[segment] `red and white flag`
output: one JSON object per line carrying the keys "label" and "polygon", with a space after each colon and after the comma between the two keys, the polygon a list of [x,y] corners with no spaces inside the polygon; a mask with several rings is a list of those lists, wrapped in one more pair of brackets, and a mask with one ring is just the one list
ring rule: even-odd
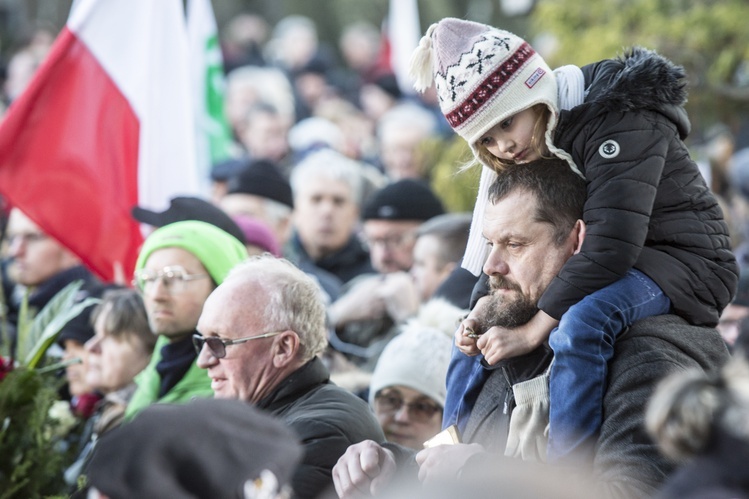
{"label": "red and white flag", "polygon": [[196,164],[187,36],[182,0],[75,0],[66,25],[26,90],[10,107],[0,126],[0,192],[48,233],[80,257],[84,263],[106,281],[112,279],[117,264],[130,276],[142,241],[139,225],[130,215],[134,205],[163,210],[172,196],[197,194],[199,185]]}

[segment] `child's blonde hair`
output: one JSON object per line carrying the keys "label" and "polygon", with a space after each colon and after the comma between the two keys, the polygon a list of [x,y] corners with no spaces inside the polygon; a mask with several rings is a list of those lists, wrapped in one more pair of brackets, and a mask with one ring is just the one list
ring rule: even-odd
{"label": "child's blonde hair", "polygon": [[[545,140],[546,131],[551,111],[546,104],[541,103],[531,107],[536,116],[531,143],[531,147],[542,158],[548,159],[556,157],[550,153]],[[478,162],[489,167],[493,170],[498,173],[502,171],[507,167],[516,164],[511,160],[503,160],[495,156],[484,146],[479,141],[474,146]],[[476,165],[476,161],[470,164],[463,168],[467,168]]]}

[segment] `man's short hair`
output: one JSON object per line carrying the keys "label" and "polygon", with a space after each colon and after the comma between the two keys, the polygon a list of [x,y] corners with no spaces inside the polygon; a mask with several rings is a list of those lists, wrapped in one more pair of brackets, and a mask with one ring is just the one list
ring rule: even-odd
{"label": "man's short hair", "polygon": [[152,351],[158,338],[150,329],[146,310],[142,298],[138,292],[132,289],[115,289],[106,291],[103,295],[101,301],[93,310],[91,316],[91,323],[94,327],[101,314],[105,313],[104,330],[105,335],[121,340],[129,341],[135,339],[142,344],[145,350]]}
{"label": "man's short hair", "polygon": [[472,214],[468,212],[462,213],[448,213],[434,217],[420,225],[416,231],[416,237],[432,236],[439,240],[438,252],[437,257],[442,265],[453,262],[459,262],[465,252],[472,218]]}
{"label": "man's short hair", "polygon": [[561,244],[569,235],[577,220],[582,219],[584,204],[587,196],[585,181],[574,172],[564,160],[555,158],[551,159],[540,159],[524,164],[513,165],[500,172],[496,180],[489,189],[489,200],[494,204],[520,188],[534,195],[537,201],[536,221],[550,224],[554,230],[554,237],[556,244]]}
{"label": "man's short hair", "polygon": [[362,166],[355,161],[331,149],[323,149],[309,155],[296,166],[292,171],[290,179],[292,191],[295,197],[309,180],[322,177],[339,181],[347,184],[357,205],[361,205],[363,188]]}
{"label": "man's short hair", "polygon": [[226,280],[244,279],[263,283],[267,294],[268,304],[262,312],[269,330],[292,330],[300,337],[300,358],[306,361],[323,352],[327,346],[326,313],[322,291],[313,279],[286,260],[266,255],[252,257],[234,268],[230,273]]}

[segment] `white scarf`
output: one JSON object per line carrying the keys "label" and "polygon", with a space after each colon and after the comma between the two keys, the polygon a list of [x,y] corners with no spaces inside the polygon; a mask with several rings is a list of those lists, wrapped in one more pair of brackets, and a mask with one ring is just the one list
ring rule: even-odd
{"label": "white scarf", "polygon": [[[488,200],[488,194],[489,188],[496,179],[496,172],[483,165],[477,198],[474,208],[472,221],[466,251],[463,258],[462,266],[476,276],[480,275],[482,268],[487,257],[489,249],[482,234],[483,218],[485,207]],[[585,97],[584,78],[581,68],[571,65],[567,65],[554,70],[558,91],[558,101],[561,110],[569,110],[583,103]]]}

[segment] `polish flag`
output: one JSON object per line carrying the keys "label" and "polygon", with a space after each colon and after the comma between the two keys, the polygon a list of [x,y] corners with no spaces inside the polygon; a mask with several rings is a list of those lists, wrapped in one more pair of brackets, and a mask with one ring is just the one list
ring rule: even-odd
{"label": "polish flag", "polygon": [[67,23],[56,40],[48,56],[23,94],[11,105],[0,126],[0,192],[48,233],[81,258],[82,262],[106,281],[112,281],[117,268],[131,276],[143,238],[138,224],[129,212],[136,205],[157,210],[165,209],[171,196],[198,194],[187,35],[182,0],[75,0]]}

